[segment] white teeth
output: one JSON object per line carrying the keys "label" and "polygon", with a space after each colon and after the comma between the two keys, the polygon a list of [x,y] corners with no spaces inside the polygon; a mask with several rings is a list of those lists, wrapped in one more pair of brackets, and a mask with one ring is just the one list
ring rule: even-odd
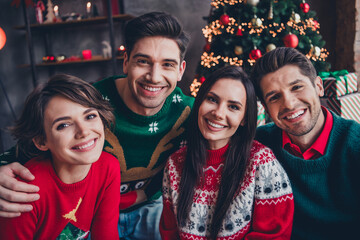
{"label": "white teeth", "polygon": [[300,114],[301,116],[304,112],[304,110],[302,110],[300,111],[295,113],[291,115],[286,117],[288,119],[293,119],[299,116]]}
{"label": "white teeth", "polygon": [[88,147],[94,144],[96,142],[94,140],[84,145],[76,147],[78,149],[83,149]]}
{"label": "white teeth", "polygon": [[148,87],[150,86],[143,85],[143,88],[149,91],[152,91],[153,92],[161,90],[161,87],[156,87],[158,88],[152,87]]}
{"label": "white teeth", "polygon": [[216,124],[210,121],[207,121],[208,124],[213,127],[218,128],[223,128],[226,127],[218,124]]}

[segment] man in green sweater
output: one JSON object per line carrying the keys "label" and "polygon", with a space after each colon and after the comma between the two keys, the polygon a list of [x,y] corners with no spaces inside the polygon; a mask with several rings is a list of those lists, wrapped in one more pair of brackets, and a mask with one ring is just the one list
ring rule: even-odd
{"label": "man in green sweater", "polygon": [[[119,229],[120,239],[161,239],[159,232],[159,222],[162,210],[161,188],[162,184],[163,169],[168,156],[184,144],[184,130],[194,99],[184,95],[176,85],[181,80],[186,64],[184,60],[185,51],[189,40],[178,21],[171,15],[158,12],[153,12],[135,18],[128,22],[125,28],[125,38],[126,52],[124,56],[123,68],[124,76],[114,76],[93,84],[113,106],[116,123],[113,129],[106,131],[106,139],[104,150],[114,155],[119,160],[121,168],[121,189]],[[24,167],[17,163],[13,163],[0,168],[0,216],[9,217],[14,217],[25,211],[31,210],[31,205],[18,204],[14,202],[29,202],[38,199],[37,187],[16,181],[13,176],[19,176],[26,180],[30,180],[34,177]],[[4,155],[0,160],[5,160]]]}
{"label": "man in green sweater", "polygon": [[258,97],[274,122],[258,128],[256,139],[265,145],[270,147],[286,171],[291,181],[294,197],[295,207],[292,239],[325,239],[349,239],[360,238],[357,229],[360,219],[360,189],[359,185],[360,153],[360,146],[358,142],[360,138],[360,125],[354,121],[343,119],[320,105],[320,97],[324,95],[324,90],[321,78],[317,76],[316,71],[311,62],[303,54],[292,48],[277,48],[260,58],[254,67],[252,77]]}

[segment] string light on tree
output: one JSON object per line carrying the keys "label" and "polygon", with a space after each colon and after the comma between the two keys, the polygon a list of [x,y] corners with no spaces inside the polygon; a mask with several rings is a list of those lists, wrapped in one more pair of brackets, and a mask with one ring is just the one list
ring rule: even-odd
{"label": "string light on tree", "polygon": [[310,5],[305,2],[307,0],[211,0],[212,7],[209,15],[206,19],[207,23],[203,29],[203,33],[207,41],[203,50],[204,50],[196,70],[197,76],[191,86],[192,95],[201,84],[200,77],[206,78],[215,70],[225,65],[234,65],[241,66],[247,73],[251,72],[253,66],[258,58],[262,56],[265,52],[271,51],[277,47],[287,46],[295,48],[307,56],[314,65],[317,71],[328,71],[330,66],[326,59],[329,53],[324,48],[325,42],[322,38],[319,31],[319,25],[315,16],[314,11],[310,11]]}

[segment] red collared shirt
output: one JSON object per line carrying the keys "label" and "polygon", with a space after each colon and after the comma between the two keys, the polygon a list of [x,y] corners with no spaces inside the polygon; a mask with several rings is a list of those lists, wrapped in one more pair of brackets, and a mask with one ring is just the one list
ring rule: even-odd
{"label": "red collared shirt", "polygon": [[312,146],[302,153],[299,147],[291,142],[291,140],[288,134],[284,131],[282,131],[283,143],[283,148],[289,152],[290,153],[298,157],[300,157],[306,160],[313,159],[317,158],[323,155],[324,155],[329,138],[330,133],[333,126],[333,117],[331,113],[324,107],[322,105],[322,110],[324,114],[325,120],[325,124],[323,129],[321,133],[317,139],[312,145]]}

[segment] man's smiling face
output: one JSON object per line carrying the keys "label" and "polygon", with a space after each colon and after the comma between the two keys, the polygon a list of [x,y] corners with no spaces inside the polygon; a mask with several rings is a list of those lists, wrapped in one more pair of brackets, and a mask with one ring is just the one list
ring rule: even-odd
{"label": "man's smiling face", "polygon": [[135,112],[144,112],[143,109],[151,110],[146,112],[151,115],[156,113],[160,110],[168,96],[172,93],[176,86],[178,81],[180,81],[185,69],[185,61],[181,61],[180,56],[180,50],[177,44],[174,40],[168,38],[156,36],[157,37],[146,37],[138,40],[131,52],[130,56],[125,55],[123,70],[126,75],[127,73],[127,85],[131,93],[131,99],[127,99],[128,107]]}

